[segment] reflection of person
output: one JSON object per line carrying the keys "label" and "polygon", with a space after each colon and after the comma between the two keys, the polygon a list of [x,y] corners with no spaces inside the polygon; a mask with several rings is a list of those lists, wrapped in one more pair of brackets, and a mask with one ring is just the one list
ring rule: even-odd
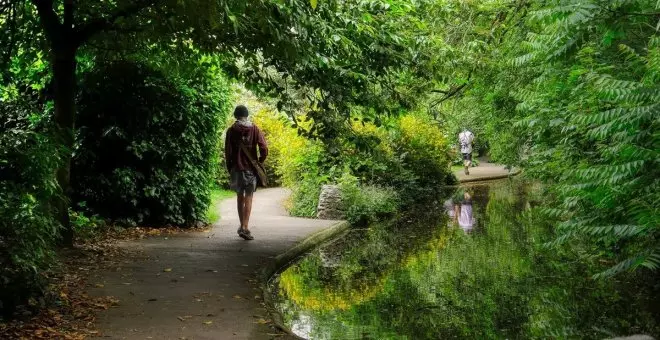
{"label": "reflection of person", "polygon": [[471,196],[468,192],[464,192],[464,200],[461,202],[457,218],[459,227],[460,227],[466,232],[471,232],[474,226],[475,222],[475,218],[473,217],[473,213],[472,200]]}
{"label": "reflection of person", "polygon": [[[259,151],[259,156],[258,160],[261,164],[265,159],[268,153],[267,144],[263,134],[258,127],[251,122],[247,120],[249,113],[247,107],[240,105],[235,108],[234,115],[237,121],[227,130],[225,144],[225,157],[227,168],[230,173],[230,186],[237,194],[237,208],[241,226],[239,228],[237,232],[240,237],[246,240],[253,240],[254,238],[248,228],[249,220],[251,212],[253,194],[256,189],[257,183],[257,179],[249,158],[257,160],[257,147]],[[241,144],[248,146],[246,151],[241,150]],[[248,156],[246,152],[252,153]]]}
{"label": "reflection of person", "polygon": [[472,132],[464,128],[462,132],[459,133],[459,140],[461,151],[463,157],[464,169],[466,175],[469,175],[469,168],[472,164],[472,147],[474,139],[474,136]]}
{"label": "reflection of person", "polygon": [[462,199],[455,199],[452,204],[452,199],[445,201],[445,208],[450,218],[452,219],[453,223],[457,225],[467,233],[471,232],[473,230],[476,220],[473,216],[473,212],[472,199],[471,195],[467,192],[463,192]]}

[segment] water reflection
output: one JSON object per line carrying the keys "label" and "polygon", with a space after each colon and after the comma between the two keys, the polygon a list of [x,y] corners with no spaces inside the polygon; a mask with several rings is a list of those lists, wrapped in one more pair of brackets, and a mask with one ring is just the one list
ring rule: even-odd
{"label": "water reflection", "polygon": [[628,309],[628,314],[619,311],[629,307],[623,299],[616,303],[606,297],[618,294],[589,281],[580,267],[567,267],[566,263],[577,263],[576,258],[566,258],[541,246],[548,240],[550,222],[529,212],[529,207],[534,205],[534,191],[520,184],[503,181],[496,183],[459,188],[450,198],[442,198],[443,206],[436,210],[430,209],[415,220],[405,219],[372,227],[368,230],[358,230],[318,249],[288,268],[272,284],[276,305],[287,325],[297,334],[307,339],[433,339],[456,338],[482,339],[557,338],[598,338],[597,329],[604,329],[617,333],[610,325],[623,325],[603,316],[606,310],[617,310],[613,315],[629,317],[625,324],[635,328],[642,324],[638,315]]}
{"label": "water reflection", "polygon": [[473,214],[472,196],[468,191],[464,191],[461,200],[455,203],[454,199],[447,199],[444,204],[445,209],[453,224],[458,226],[466,233],[470,233],[473,231],[476,221],[476,219]]}

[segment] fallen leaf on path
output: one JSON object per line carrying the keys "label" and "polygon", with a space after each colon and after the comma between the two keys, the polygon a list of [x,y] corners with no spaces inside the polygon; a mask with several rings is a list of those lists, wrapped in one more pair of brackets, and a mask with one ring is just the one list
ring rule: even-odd
{"label": "fallen leaf on path", "polygon": [[208,325],[212,324],[214,322],[210,321],[204,321],[203,324]]}
{"label": "fallen leaf on path", "polygon": [[104,288],[104,285],[102,284],[95,284],[95,287],[98,288]]}
{"label": "fallen leaf on path", "polygon": [[234,295],[233,298],[236,299],[241,299],[241,296],[237,295]]}
{"label": "fallen leaf on path", "polygon": [[261,324],[266,324],[270,323],[270,320],[260,319],[258,320],[254,323]]}
{"label": "fallen leaf on path", "polygon": [[162,271],[167,272],[171,272],[172,270],[172,268],[166,268]]}
{"label": "fallen leaf on path", "polygon": [[185,319],[183,317],[179,316],[176,318],[183,322],[185,322]]}

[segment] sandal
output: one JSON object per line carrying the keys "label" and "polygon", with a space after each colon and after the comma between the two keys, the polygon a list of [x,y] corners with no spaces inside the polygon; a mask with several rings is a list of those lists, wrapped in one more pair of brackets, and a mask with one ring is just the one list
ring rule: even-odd
{"label": "sandal", "polygon": [[239,236],[245,240],[254,240],[254,238],[249,230],[246,230],[242,228],[239,228],[237,232]]}

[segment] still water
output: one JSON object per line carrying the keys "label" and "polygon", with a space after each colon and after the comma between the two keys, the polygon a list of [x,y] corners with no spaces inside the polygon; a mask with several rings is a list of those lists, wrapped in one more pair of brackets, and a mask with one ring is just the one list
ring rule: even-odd
{"label": "still water", "polygon": [[589,278],[597,266],[584,257],[579,249],[559,250],[544,246],[552,237],[552,222],[542,216],[535,207],[541,205],[540,187],[517,181],[502,181],[461,187],[447,197],[437,199],[422,213],[408,214],[397,221],[375,225],[368,229],[356,230],[315,250],[292,265],[272,281],[270,287],[277,308],[287,326],[300,337],[311,339],[433,339],[456,338],[480,339],[545,338],[606,338],[615,335],[657,331],[657,316],[645,309],[649,305],[645,282],[596,282]]}

